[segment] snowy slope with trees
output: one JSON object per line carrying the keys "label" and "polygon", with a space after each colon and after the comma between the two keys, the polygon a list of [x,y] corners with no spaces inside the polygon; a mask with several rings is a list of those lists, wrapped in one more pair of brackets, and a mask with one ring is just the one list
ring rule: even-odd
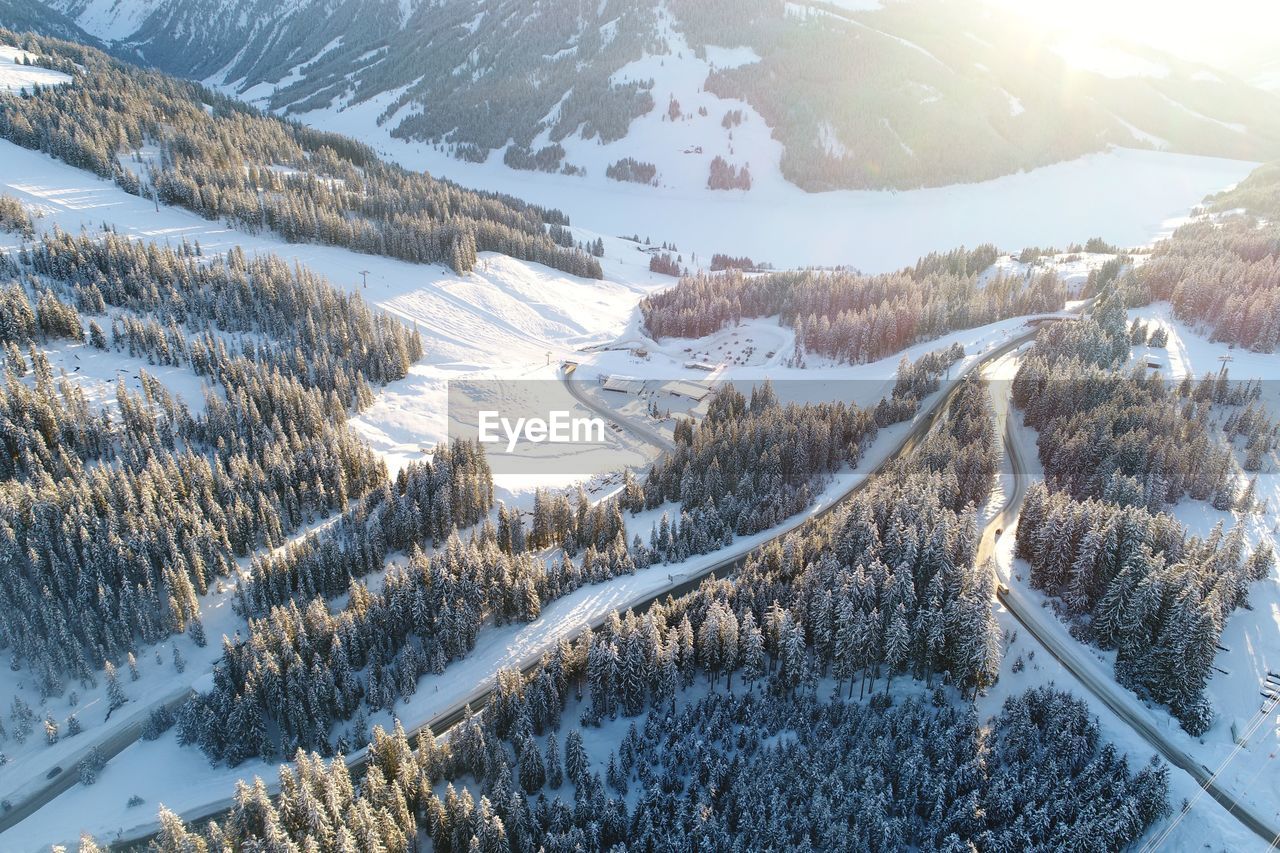
{"label": "snowy slope with trees", "polygon": [[[938,426],[872,481],[864,473],[891,453],[942,383],[1023,329],[1022,313],[1061,314],[1064,275],[1105,294],[1088,320],[1050,325],[1022,364],[1014,396],[1053,445],[1040,458],[1058,498],[1033,490],[1020,540],[1033,582],[1055,598],[1084,640],[1113,647],[1117,681],[1214,739],[1270,655],[1272,627],[1246,608],[1254,580],[1278,598],[1260,497],[1277,497],[1266,480],[1246,490],[1238,472],[1274,467],[1274,429],[1260,388],[1187,383],[1165,398],[1144,375],[1150,348],[1200,352],[1186,328],[1129,326],[1114,293],[1170,300],[1176,316],[1261,352],[1272,348],[1272,239],[1251,220],[1195,222],[1136,264],[1102,243],[1084,260],[1056,253],[1043,274],[989,246],[925,257],[893,276],[803,272],[695,277],[631,310],[662,281],[651,261],[684,252],[569,227],[560,211],[468,191],[377,162],[361,145],[262,118],[196,88],[113,66],[72,46],[30,42],[55,52],[62,86],[0,101],[6,174],[0,175],[0,331],[6,375],[0,466],[1,637],[18,663],[0,681],[15,697],[0,736],[15,743],[3,790],[21,795],[56,777],[83,781],[4,833],[18,850],[74,838],[68,816],[103,839],[147,830],[161,801],[185,812],[230,807],[230,835],[396,849],[418,832],[437,848],[595,845],[630,837],[731,844],[827,843],[835,814],[868,846],[892,832],[919,845],[1062,846],[1068,839],[1139,840],[1169,816],[1168,792],[1188,789],[1128,734],[1063,693],[996,689],[1005,642],[980,521],[996,517],[999,444],[987,390],[971,377],[957,387]],[[502,492],[477,445],[443,442],[443,383],[457,376],[554,377],[561,359],[590,376],[635,361],[647,378],[678,364],[687,377],[719,358],[718,379],[744,379],[745,394],[723,384],[684,420],[631,411],[619,418],[652,419],[669,451],[642,474],[591,485],[606,493]],[[442,743],[373,734],[368,773],[354,789],[345,766],[321,758],[364,749],[372,722],[417,728],[495,683],[493,703]],[[1184,493],[1251,521],[1249,537],[1203,531],[1196,541],[1159,510]],[[624,618],[621,611],[758,544],[733,576]],[[1238,837],[1214,804],[1190,812],[1220,829],[1182,828],[1177,844]],[[1211,673],[1225,624],[1243,638],[1224,682]],[[1068,516],[1099,541],[1062,566]],[[534,796],[566,773],[577,796],[573,811]],[[109,737],[146,717],[141,738],[103,766]],[[801,803],[769,790],[773,778],[812,775]],[[563,752],[546,734],[567,708],[580,719]],[[754,50],[706,53],[728,69],[766,61]],[[760,374],[818,379],[781,397]],[[722,700],[720,679],[752,688],[762,699]],[[190,840],[175,817],[161,813],[167,846]],[[931,771],[939,738],[959,766]],[[653,745],[611,723],[641,718]],[[1072,394],[1049,390],[1049,373],[1076,377]],[[1258,776],[1267,769],[1260,752],[1234,766]],[[722,119],[725,132],[753,121],[746,109]],[[831,515],[823,511],[859,482],[867,486]],[[744,180],[727,160],[711,180]],[[902,741],[877,759],[886,731]],[[866,11],[841,2],[822,15]],[[1250,805],[1274,806],[1259,788]]]}
{"label": "snowy slope with trees", "polygon": [[[469,161],[494,153],[513,169],[605,173],[579,156],[622,141],[621,152],[651,162],[656,151],[702,148],[696,175],[678,167],[661,181],[686,190],[706,187],[712,155],[731,136],[729,165],[779,169],[788,181],[807,190],[933,186],[992,178],[1120,145],[1144,147],[1155,137],[1183,152],[1251,159],[1274,157],[1280,134],[1273,116],[1275,97],[1227,74],[1135,45],[1092,42],[1084,46],[1006,12],[991,14],[980,2],[942,3],[931,0],[878,4],[754,0],[748,3],[624,0],[580,4],[449,2],[199,0],[119,7],[85,0],[17,0],[29,19],[43,5],[64,13],[124,55],[258,99],[274,110],[303,114],[389,95],[392,100],[376,118],[399,138],[439,145]],[[753,160],[754,146],[737,146],[741,133],[758,136],[765,123],[784,154],[778,166]],[[737,110],[750,120],[741,127],[726,114]],[[680,159],[667,156],[658,164],[660,173]]]}

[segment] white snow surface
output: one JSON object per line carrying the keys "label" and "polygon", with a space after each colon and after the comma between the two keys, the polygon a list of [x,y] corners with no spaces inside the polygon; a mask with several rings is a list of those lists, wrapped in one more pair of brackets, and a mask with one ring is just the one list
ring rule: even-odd
{"label": "white snow surface", "polygon": [[[905,267],[930,251],[989,242],[1010,248],[1061,243],[1099,236],[1118,245],[1145,244],[1162,230],[1166,221],[1248,174],[1254,163],[1149,150],[1117,149],[984,182],[905,191],[837,191],[809,194],[783,179],[779,165],[782,149],[761,117],[744,102],[720,99],[699,90],[707,66],[686,50],[682,58],[647,59],[628,67],[631,79],[654,76],[657,110],[635,121],[627,138],[605,145],[572,137],[564,141],[568,162],[586,168],[585,177],[509,170],[498,151],[482,164],[464,163],[429,145],[390,138],[391,120],[379,128],[374,121],[391,98],[380,96],[362,104],[303,114],[298,118],[315,127],[356,136],[393,161],[474,187],[503,192],[566,211],[577,224],[605,234],[639,234],[656,242],[673,241],[704,266],[714,252],[747,256],[779,266],[849,265],[870,273]],[[705,188],[710,162],[716,156],[751,168],[751,191],[713,191]],[[659,187],[609,181],[604,175],[607,165],[627,156],[657,165]],[[742,109],[745,119],[730,139],[719,121],[729,109]],[[685,117],[673,122],[663,121],[668,94],[678,99]],[[707,106],[708,116],[698,116],[698,106]]]}
{"label": "white snow surface", "polygon": [[49,86],[65,84],[73,78],[62,72],[33,65],[19,65],[17,60],[34,61],[38,55],[6,45],[0,45],[0,93],[11,93],[30,89],[35,85]]}

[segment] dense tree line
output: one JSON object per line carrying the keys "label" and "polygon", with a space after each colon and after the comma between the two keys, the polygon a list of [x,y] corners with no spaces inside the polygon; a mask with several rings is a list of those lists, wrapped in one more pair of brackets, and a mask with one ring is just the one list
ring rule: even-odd
{"label": "dense tree line", "polygon": [[675,288],[648,296],[641,304],[646,328],[655,337],[702,337],[742,318],[779,316],[782,323],[796,328],[798,359],[808,352],[848,363],[871,362],[918,342],[1009,317],[1061,309],[1066,293],[1057,277],[1047,272],[1028,281],[1018,277],[997,276],[980,283],[973,270],[988,252],[980,247],[964,263],[935,256],[921,260],[916,268],[892,274],[866,276],[846,271],[822,272],[812,270],[745,276],[737,272],[686,277]]}
{"label": "dense tree line", "polygon": [[679,258],[667,252],[656,253],[651,255],[649,265],[650,272],[655,272],[674,277],[678,277],[682,274],[682,270]]}
{"label": "dense tree line", "polygon": [[350,719],[363,702],[371,711],[393,706],[396,700],[412,695],[422,674],[443,672],[447,662],[469,653],[483,622],[491,616],[500,622],[536,618],[540,607],[539,586],[547,592],[547,568],[530,554],[506,555],[491,538],[465,545],[455,535],[429,559],[416,550],[406,568],[390,570],[377,594],[353,580],[345,607],[332,615],[319,597],[302,610],[294,603],[275,607],[260,619],[250,620],[248,639],[240,644],[224,641],[223,655],[214,668],[214,689],[189,701],[179,715],[180,742],[199,744],[208,755],[232,765],[254,755],[270,760],[302,748],[330,754],[360,745],[329,739],[334,721]]}
{"label": "dense tree line", "polygon": [[1031,562],[1031,584],[1058,599],[1064,616],[1076,624],[1075,634],[1117,653],[1116,676],[1121,683],[1168,706],[1188,731],[1197,736],[1209,728],[1214,712],[1204,693],[1223,628],[1232,611],[1248,602],[1248,585],[1271,574],[1274,557],[1266,546],[1246,557],[1242,529],[1237,527],[1224,536],[1220,524],[1205,541],[1187,536],[1185,528],[1171,516],[1145,510],[1136,489],[1129,499],[1117,494],[1081,501],[1037,483],[1029,492],[1017,528],[1017,554]]}
{"label": "dense tree line", "polygon": [[14,232],[26,239],[33,239],[35,235],[34,223],[30,215],[22,204],[16,199],[8,195],[0,195],[0,230]]}
{"label": "dense tree line", "polygon": [[1039,454],[1050,483],[1078,498],[1128,495],[1154,512],[1186,495],[1230,506],[1234,502],[1235,480],[1231,452],[1210,429],[1210,409],[1214,399],[1198,399],[1189,380],[1176,389],[1157,373],[1149,373],[1144,363],[1123,371],[1130,349],[1130,336],[1119,291],[1109,289],[1092,313],[1078,322],[1060,322],[1044,327],[1014,379],[1012,400],[1025,413],[1026,423],[1039,430]]}
{"label": "dense tree line", "polygon": [[755,269],[756,265],[749,256],[731,256],[721,253],[714,253],[709,268],[713,272],[734,269],[749,271]]}
{"label": "dense tree line", "polygon": [[982,506],[990,496],[1000,458],[994,423],[991,415],[989,393],[977,376],[972,374],[960,381],[947,408],[948,428],[932,430],[915,449],[913,461],[896,461],[897,468],[923,468],[944,474],[944,487],[940,496],[944,506],[959,511],[969,505]]}
{"label": "dense tree line", "polygon": [[[1178,319],[1192,327],[1206,332],[1214,340],[1238,344],[1257,352],[1274,353],[1280,344],[1280,226],[1273,220],[1262,225],[1248,216],[1231,216],[1219,221],[1194,222],[1178,229],[1171,238],[1157,243],[1148,262],[1135,271],[1140,294],[1147,300],[1169,300]],[[1250,203],[1251,195],[1239,203]]]}
{"label": "dense tree line", "polygon": [[1117,651],[1116,676],[1121,683],[1168,706],[1188,731],[1198,735],[1209,727],[1214,712],[1204,694],[1220,635],[1232,610],[1247,603],[1248,584],[1269,574],[1273,556],[1262,548],[1246,559],[1241,530],[1223,536],[1219,528],[1206,540],[1188,539],[1184,527],[1159,511],[1186,496],[1212,501],[1216,508],[1252,510],[1251,489],[1238,496],[1232,449],[1214,430],[1215,406],[1238,407],[1227,420],[1227,437],[1244,436],[1256,455],[1267,446],[1273,426],[1252,406],[1261,390],[1255,383],[1233,386],[1224,370],[1195,383],[1189,375],[1175,387],[1141,364],[1124,371],[1132,341],[1149,338],[1144,326],[1126,323],[1124,302],[1130,281],[1119,281],[1105,290],[1091,313],[1080,321],[1044,327],[1015,378],[1012,393],[1028,424],[1039,430],[1039,452],[1049,487],[1038,484],[1029,493],[1018,526],[1018,553],[1032,563],[1031,583],[1054,597],[1080,637]]}
{"label": "dense tree line", "polygon": [[[0,543],[3,603],[0,636],[16,662],[29,664],[44,692],[61,693],[67,677],[91,680],[103,660],[118,660],[139,642],[155,642],[172,632],[189,630],[203,643],[198,597],[254,548],[282,544],[288,533],[318,515],[327,515],[385,482],[385,467],[345,426],[348,410],[373,398],[367,382],[400,378],[422,351],[417,335],[309,274],[269,257],[248,261],[236,250],[223,259],[205,259],[104,234],[97,240],[56,235],[4,261],[6,273],[22,278],[2,291],[17,320],[6,324],[5,382],[0,394]],[[112,345],[159,363],[185,364],[207,380],[203,413],[195,415],[143,371],[139,395],[117,384],[115,416],[92,412],[77,386],[57,381],[32,337],[85,336],[73,304],[89,314],[113,306]],[[106,336],[93,320],[91,344],[107,348]],[[237,353],[231,334],[243,335]]]}
{"label": "dense tree line", "polygon": [[814,495],[837,469],[856,466],[864,445],[874,438],[877,429],[872,411],[840,404],[780,405],[769,383],[754,388],[749,400],[730,384],[716,390],[704,418],[695,426],[687,420],[676,427],[674,450],[653,463],[643,486],[643,507],[654,508],[672,500],[681,502],[681,517],[675,529],[655,530],[651,544],[667,559],[680,560],[688,553],[704,553],[727,543],[735,535],[748,535],[771,527],[809,505]]}
{"label": "dense tree line", "polygon": [[1209,197],[1207,201],[1211,210],[1222,213],[1236,211],[1242,209],[1248,214],[1269,219],[1274,221],[1280,218],[1280,161],[1260,165],[1244,179],[1230,189]]}
{"label": "dense tree line", "polygon": [[[395,122],[391,135],[450,147],[467,143],[486,150],[500,149],[510,140],[527,147],[542,133],[554,144],[574,134],[608,143],[624,138],[633,119],[654,110],[653,79],[629,79],[618,71],[647,52],[668,53],[668,48],[656,39],[654,8],[631,0],[615,0],[607,4],[573,3],[569,5],[504,2],[497,7],[469,0],[447,10],[418,9],[408,27],[385,34],[379,39],[404,60],[362,67],[352,59],[364,50],[343,51],[320,72],[278,90],[272,105],[313,108],[333,100],[338,78],[352,71],[358,78],[358,98],[404,87],[380,117]],[[485,20],[484,27],[468,26],[467,21]],[[441,15],[459,25],[442,25]],[[300,100],[310,91],[315,100]]]}
{"label": "dense tree line", "polygon": [[[110,305],[169,328],[172,323],[196,333],[212,329],[245,336],[242,355],[289,374],[308,387],[337,394],[340,407],[355,407],[358,387],[365,381],[379,385],[402,378],[423,353],[420,336],[392,317],[376,312],[355,293],[343,292],[306,268],[291,265],[275,255],[246,256],[238,246],[223,256],[209,258],[190,246],[172,249],[130,240],[109,231],[95,236],[55,234],[19,254],[19,265],[58,282],[82,313],[100,313]],[[213,373],[216,363],[232,356],[219,356],[206,338],[203,355],[192,344],[189,358],[196,373]]]}
{"label": "dense tree line", "polygon": [[647,184],[654,184],[656,180],[657,169],[654,164],[627,157],[610,164],[606,169],[606,177],[617,181]]}
{"label": "dense tree line", "polygon": [[280,550],[255,557],[237,589],[238,609],[245,615],[266,613],[272,606],[298,600],[335,596],[347,589],[351,580],[383,569],[388,552],[407,551],[421,543],[442,544],[458,529],[469,527],[486,518],[493,501],[492,475],[482,450],[476,444],[456,440],[449,445],[438,447],[430,460],[409,463],[392,482],[385,482],[348,508],[323,534],[312,533]]}
{"label": "dense tree line", "polygon": [[741,166],[731,164],[722,157],[718,155],[710,162],[708,179],[706,186],[713,190],[751,190],[752,183],[749,166],[745,164]]}
{"label": "dense tree line", "polygon": [[[565,156],[565,151],[559,143],[553,143],[534,151],[519,145],[511,144],[505,149],[503,160],[504,164],[512,168],[529,171],[557,172],[561,170],[561,164]],[[563,170],[571,174],[575,167],[565,164]]]}
{"label": "dense tree line", "polygon": [[[1010,697],[985,733],[971,708],[929,706],[916,699],[860,705],[805,695],[788,698],[711,694],[671,713],[650,712],[609,754],[605,776],[594,769],[580,729],[570,728],[562,740],[547,726],[545,698],[566,699],[574,674],[571,652],[549,659],[531,682],[510,671],[498,674],[499,709],[463,721],[443,740],[421,732],[412,743],[402,727],[374,730],[368,770],[358,784],[344,763],[299,751],[293,764],[280,767],[281,794],[272,798],[261,780],[238,783],[227,819],[194,829],[161,807],[159,834],[151,846],[159,853],[275,847],[284,849],[401,850],[429,839],[435,851],[504,851],[693,848],[709,850],[848,847],[876,851],[897,849],[904,843],[940,850],[1127,846],[1168,813],[1168,770],[1156,761],[1135,771],[1113,745],[1104,741],[1084,702],[1046,686]],[[103,850],[88,837],[81,840],[80,853]],[[632,808],[626,795],[632,784],[641,790]]]}
{"label": "dense tree line", "polygon": [[[249,230],[268,229],[293,242],[320,242],[421,263],[444,263],[463,273],[473,268],[477,251],[495,251],[596,279],[602,276],[598,261],[579,250],[559,248],[547,237],[543,221],[565,223],[564,214],[527,205],[505,196],[477,193],[384,163],[369,148],[341,136],[313,131],[267,116],[192,84],[116,62],[93,50],[49,39],[24,37],[36,53],[76,58],[73,84],[44,88],[29,96],[0,98],[0,135],[21,146],[36,149],[117,182],[125,191],[146,195]],[[147,145],[155,156],[128,158]],[[15,44],[18,38],[5,30],[0,39]]]}

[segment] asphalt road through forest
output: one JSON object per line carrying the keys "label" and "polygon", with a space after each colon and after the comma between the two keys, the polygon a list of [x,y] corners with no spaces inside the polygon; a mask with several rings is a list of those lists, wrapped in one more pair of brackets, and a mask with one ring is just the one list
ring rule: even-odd
{"label": "asphalt road through forest", "polygon": [[[1233,816],[1269,844],[1280,847],[1280,833],[1264,819],[1217,784],[1217,776],[1171,740],[1133,707],[1134,698],[1111,678],[1099,677],[1095,670],[1083,662],[1082,650],[1078,644],[1062,641],[1060,635],[1050,629],[1046,622],[1057,618],[1050,612],[1038,606],[1030,605],[1006,587],[997,572],[996,577],[997,598],[1019,624],[1032,636],[1098,700],[1132,728],[1170,764],[1186,772]],[[1021,416],[1012,408],[1010,383],[998,380],[990,384],[993,408],[1004,424],[1003,443],[1013,476],[1013,486],[1005,506],[987,525],[980,540],[977,558],[979,563],[990,558],[995,572],[994,552],[999,535],[1011,537],[1029,484],[1029,477],[1013,432],[1018,426],[1013,419]]]}

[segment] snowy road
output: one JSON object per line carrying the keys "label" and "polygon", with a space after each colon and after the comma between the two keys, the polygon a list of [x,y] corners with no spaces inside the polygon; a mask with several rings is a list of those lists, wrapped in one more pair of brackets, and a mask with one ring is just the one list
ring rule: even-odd
{"label": "snowy road", "polygon": [[[746,537],[729,552],[693,572],[669,574],[666,582],[655,588],[651,587],[622,606],[608,608],[596,613],[580,628],[567,636],[571,641],[588,626],[594,630],[604,624],[612,611],[642,611],[654,602],[693,589],[708,575],[723,576],[733,571],[750,554],[771,541],[782,538],[813,519],[820,518],[836,510],[864,487],[874,475],[902,454],[911,453],[919,442],[942,417],[960,384],[953,381],[948,391],[937,394],[923,406],[909,429],[865,472],[853,479],[850,486],[832,497],[828,504],[810,515],[795,516],[778,528],[768,538]],[[483,677],[476,680],[464,699],[433,715],[425,724],[407,728],[410,739],[428,725],[434,734],[439,735],[461,720],[468,705],[474,710],[481,708],[489,694],[494,672],[487,670]],[[543,654],[556,646],[562,634],[547,632],[539,642],[528,644],[519,658],[506,657],[503,664],[527,671],[538,665]],[[1032,329],[1009,340],[989,351],[967,368],[965,373],[982,369],[1033,339],[1036,330]],[[231,807],[232,801],[229,795],[181,810],[180,815],[189,822],[219,817]],[[119,835],[114,841],[118,844],[143,844],[159,830],[157,824]],[[366,757],[362,752],[348,757],[348,765],[357,772],[363,768]],[[279,781],[266,779],[268,791],[274,791]],[[606,409],[603,414],[616,421],[616,415]],[[554,602],[543,614],[554,608]]]}
{"label": "snowy road", "polygon": [[15,825],[55,799],[59,795],[79,782],[79,765],[93,750],[97,750],[103,761],[107,761],[141,738],[151,710],[166,707],[174,715],[193,694],[192,688],[185,686],[146,707],[147,713],[135,713],[132,721],[99,740],[90,742],[52,771],[52,777],[46,776],[24,799],[7,810],[0,817],[0,834]]}
{"label": "snowy road", "polygon": [[570,363],[566,363],[561,369],[561,378],[567,390],[579,403],[619,426],[622,430],[631,434],[642,442],[652,445],[660,450],[670,450],[674,448],[673,442],[657,431],[624,417],[591,399],[582,389],[582,383],[572,381],[571,376],[576,368]]}
{"label": "snowy road", "polygon": [[[1002,376],[990,380],[993,408],[998,421],[1004,423],[1003,442],[1014,485],[1002,510],[989,521],[981,538],[977,558],[979,563],[990,558],[997,575],[997,598],[1015,620],[1091,693],[1171,764],[1189,774],[1203,789],[1246,827],[1274,847],[1280,845],[1280,831],[1216,783],[1225,763],[1216,771],[1211,771],[1160,731],[1135,706],[1135,698],[1122,688],[1092,660],[1081,655],[1078,644],[1063,641],[1055,625],[1047,622],[1056,618],[1043,608],[1025,599],[1017,588],[1004,583],[993,560],[1000,535],[1011,536],[1032,477],[1023,458],[1018,432],[1021,417],[1015,413],[1011,416],[1011,380]],[[1158,834],[1149,846],[1153,849],[1159,845],[1162,836]]]}

